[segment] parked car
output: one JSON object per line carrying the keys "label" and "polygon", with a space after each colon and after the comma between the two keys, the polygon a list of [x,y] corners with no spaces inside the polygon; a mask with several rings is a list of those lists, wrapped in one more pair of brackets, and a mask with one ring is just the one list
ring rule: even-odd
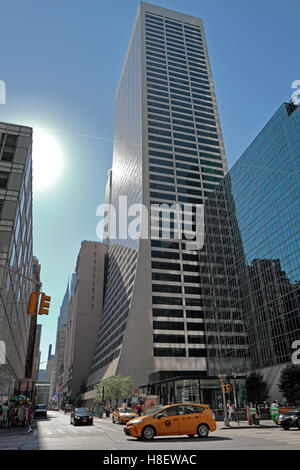
{"label": "parked car", "polygon": [[47,417],[47,405],[45,404],[38,404],[36,406],[34,414],[35,418],[40,417],[48,418]]}
{"label": "parked car", "polygon": [[86,408],[76,408],[71,414],[70,420],[70,424],[72,424],[75,426],[80,424],[93,425],[93,417],[89,410]]}
{"label": "parked car", "polygon": [[183,435],[187,435],[192,438],[195,434],[202,438],[207,437],[209,433],[216,430],[216,423],[213,414],[208,405],[196,404],[186,404],[179,404],[166,406],[150,410],[144,415],[131,420],[126,425],[124,431],[127,435],[141,439],[151,440],[156,436]]}
{"label": "parked car", "polygon": [[291,428],[292,427],[298,427],[300,430],[300,407],[298,406],[285,413],[281,413],[277,416],[276,420],[276,424],[280,425],[283,429],[287,430]]}
{"label": "parked car", "polygon": [[136,417],[137,417],[137,413],[133,410],[129,408],[118,408],[114,410],[112,414],[112,422],[115,423],[121,424],[125,424],[130,420]]}

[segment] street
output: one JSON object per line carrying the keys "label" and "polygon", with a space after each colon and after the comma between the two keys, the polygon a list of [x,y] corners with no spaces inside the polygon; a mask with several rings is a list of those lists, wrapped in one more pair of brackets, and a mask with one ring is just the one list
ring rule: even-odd
{"label": "street", "polygon": [[217,423],[218,429],[207,438],[201,439],[195,437],[191,439],[186,436],[156,438],[152,441],[138,441],[133,438],[126,436],[123,430],[123,425],[113,424],[110,418],[94,418],[94,426],[70,426],[70,414],[65,415],[61,412],[49,411],[47,419],[36,419],[33,432],[29,433],[23,428],[0,429],[0,450],[123,450],[133,451],[140,450],[175,450],[179,451],[186,450],[192,451],[213,450],[300,450],[300,430],[294,428],[288,431],[283,430],[269,421],[263,421],[261,426],[248,426],[246,422],[240,422],[240,428],[233,422],[231,428],[225,428],[222,422]]}

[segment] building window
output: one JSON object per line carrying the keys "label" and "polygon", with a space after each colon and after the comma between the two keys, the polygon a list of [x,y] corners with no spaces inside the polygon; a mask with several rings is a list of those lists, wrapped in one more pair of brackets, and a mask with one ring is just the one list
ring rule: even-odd
{"label": "building window", "polygon": [[1,160],[9,162],[13,161],[14,156],[16,147],[17,147],[18,137],[19,136],[15,135],[2,134],[0,144],[0,152]]}
{"label": "building window", "polygon": [[9,173],[1,171],[0,172],[0,189],[6,189],[8,184]]}

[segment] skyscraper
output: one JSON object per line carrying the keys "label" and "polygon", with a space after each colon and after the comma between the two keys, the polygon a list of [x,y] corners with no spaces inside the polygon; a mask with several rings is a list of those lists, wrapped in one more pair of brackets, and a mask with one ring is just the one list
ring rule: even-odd
{"label": "skyscraper", "polygon": [[59,392],[76,400],[85,386],[90,368],[93,355],[102,312],[103,300],[104,267],[105,263],[105,246],[103,243],[90,241],[83,241],[77,258],[76,269],[76,283],[74,289],[71,285],[72,295],[69,302],[68,322],[66,329],[63,348],[64,352],[64,364],[63,371],[59,371],[63,377]]}
{"label": "skyscraper", "polygon": [[[229,374],[233,366],[237,372],[260,371],[268,383],[270,396],[282,400],[278,390],[280,374],[283,367],[292,363],[293,345],[300,337],[300,183],[300,107],[290,103],[283,103],[242,155],[218,187],[206,201],[205,222],[208,250],[210,254],[209,275],[211,288],[218,303],[217,308],[207,313],[207,326],[210,337],[214,336],[214,346],[208,347],[208,362],[214,373],[218,370]],[[211,271],[217,267],[217,275]]]}
{"label": "skyscraper", "polygon": [[[177,203],[182,208],[184,204],[202,204],[227,172],[227,166],[213,82],[202,19],[141,2],[134,26],[116,94],[114,144],[110,200],[118,212],[119,196],[127,196],[127,205],[141,203],[150,211],[150,204]],[[133,239],[119,234],[123,228],[119,222],[115,239],[110,232],[108,268],[104,310],[88,386],[92,387],[99,379],[118,373],[131,376],[136,385],[147,383],[150,374],[158,380],[180,374],[205,373],[207,369],[203,311],[206,279],[206,258],[204,253],[199,265],[198,252],[187,249],[185,240]]]}
{"label": "skyscraper", "polygon": [[0,123],[0,341],[6,345],[6,352],[5,363],[0,365],[0,394],[11,396],[14,392],[14,387],[18,389],[20,382],[25,376],[26,362],[31,323],[31,316],[27,314],[27,305],[30,292],[35,285],[33,269],[32,236],[32,159],[31,155],[32,141],[32,128],[4,123]]}

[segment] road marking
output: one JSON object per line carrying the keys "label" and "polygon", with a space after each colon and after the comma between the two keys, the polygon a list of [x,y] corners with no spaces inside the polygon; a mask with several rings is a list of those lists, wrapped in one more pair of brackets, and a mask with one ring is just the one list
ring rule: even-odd
{"label": "road marking", "polygon": [[79,433],[77,432],[79,431],[72,428],[70,428],[70,432],[71,431],[75,433]]}
{"label": "road marking", "polygon": [[57,430],[56,428],[56,431],[62,434],[65,434],[65,431],[58,428]]}

